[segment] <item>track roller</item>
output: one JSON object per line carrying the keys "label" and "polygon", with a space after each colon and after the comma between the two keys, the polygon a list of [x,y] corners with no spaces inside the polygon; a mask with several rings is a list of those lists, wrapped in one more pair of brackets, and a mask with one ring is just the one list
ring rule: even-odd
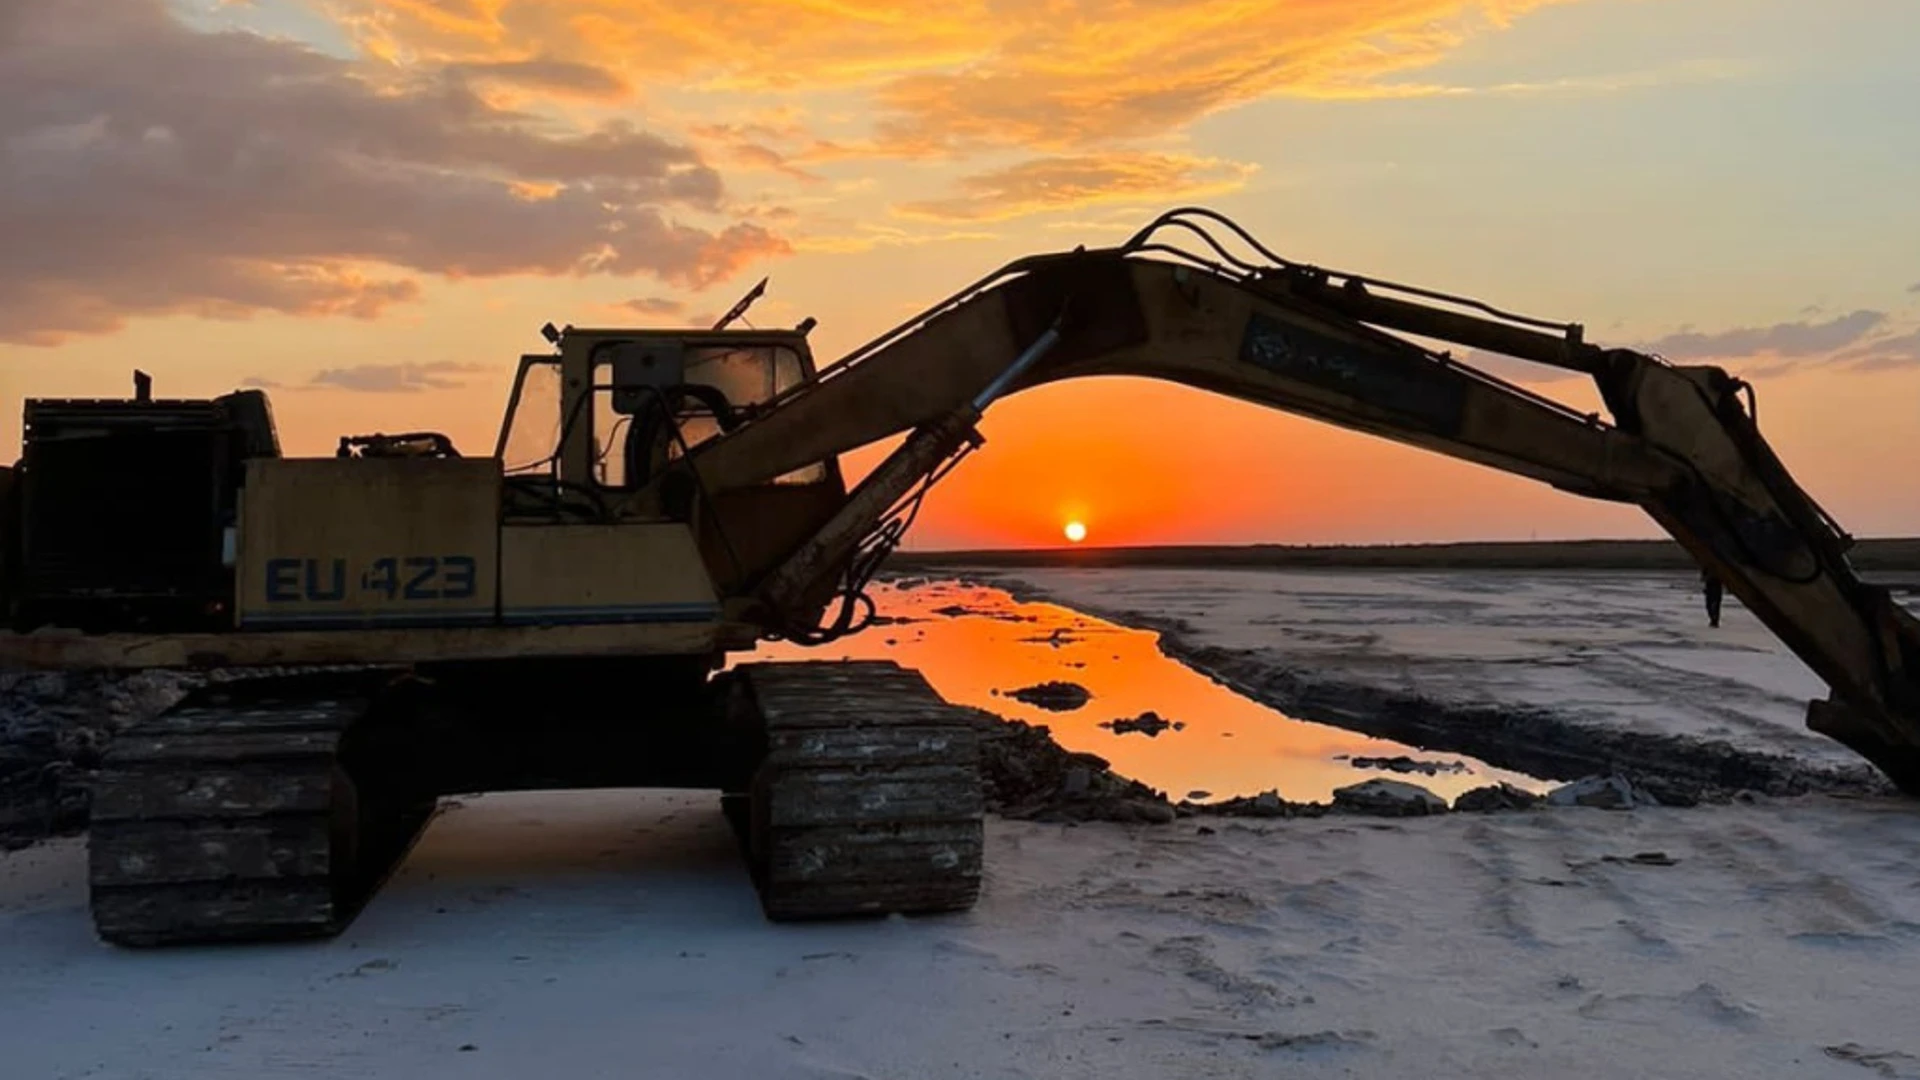
{"label": "track roller", "polygon": [[981,883],[984,808],[978,735],[964,714],[943,701],[918,673],[883,661],[749,664],[736,669],[734,709],[746,708],[765,741],[747,793],[735,793],[723,802],[743,831],[748,858],[766,916],[779,921],[899,913],[912,914],[964,910],[976,903]]}
{"label": "track roller", "polygon": [[117,736],[109,745],[93,789],[89,846],[91,903],[96,929],[110,943],[139,946],[329,936],[343,929],[404,856],[433,814],[434,798],[404,791],[390,771],[361,765],[352,752],[352,728],[366,719],[378,697],[378,683],[363,675],[253,679],[200,690],[160,717]]}

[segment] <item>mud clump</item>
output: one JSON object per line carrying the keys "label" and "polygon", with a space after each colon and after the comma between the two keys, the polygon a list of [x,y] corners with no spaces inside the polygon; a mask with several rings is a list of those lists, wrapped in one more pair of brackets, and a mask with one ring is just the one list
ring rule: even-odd
{"label": "mud clump", "polygon": [[1005,696],[1032,706],[1054,712],[1068,712],[1084,707],[1092,698],[1091,692],[1079,684],[1060,681],[1051,681],[1007,692]]}
{"label": "mud clump", "polygon": [[947,618],[975,617],[991,619],[995,621],[1017,623],[1030,623],[1040,621],[1038,616],[1013,612],[997,612],[968,607],[960,604],[951,604],[932,610],[930,614]]}
{"label": "mud clump", "polygon": [[1183,802],[1178,809],[1188,813],[1220,817],[1251,818],[1311,818],[1324,816],[1332,808],[1327,804],[1293,802],[1282,797],[1276,791],[1271,790],[1256,795],[1236,797],[1212,803]]}
{"label": "mud clump", "polygon": [[1625,810],[1640,807],[1654,807],[1663,805],[1662,801],[1649,790],[1618,773],[1609,775],[1595,775],[1564,785],[1549,792],[1544,799],[1551,806],[1575,806],[1615,810]]}
{"label": "mud clump", "polygon": [[1348,762],[1355,769],[1387,771],[1406,774],[1416,773],[1433,776],[1443,772],[1452,773],[1465,773],[1469,767],[1460,761],[1442,762],[1419,760],[1403,755],[1392,757],[1353,757]]}
{"label": "mud clump", "polygon": [[16,850],[52,837],[76,835],[87,827],[92,783],[109,741],[123,731],[160,715],[197,689],[207,685],[325,670],[368,670],[356,667],[299,668],[266,667],[241,670],[108,672],[37,672],[0,674],[0,851]]}
{"label": "mud clump", "polygon": [[1109,729],[1117,735],[1137,732],[1155,738],[1162,732],[1168,730],[1184,730],[1185,724],[1181,722],[1171,722],[1160,716],[1151,709],[1135,717],[1103,722],[1098,726]]}
{"label": "mud clump", "polygon": [[1469,790],[1456,797],[1453,808],[1456,812],[1482,813],[1524,810],[1533,808],[1542,802],[1543,797],[1505,782]]}
{"label": "mud clump", "polygon": [[1107,761],[1091,753],[1069,751],[1054,741],[1047,727],[1005,719],[984,711],[968,709],[980,733],[985,798],[989,810],[1009,819],[1045,821],[1107,821],[1164,824],[1176,820],[1176,810],[1163,794],[1143,784],[1114,774]]}
{"label": "mud clump", "polygon": [[1332,792],[1333,809],[1347,813],[1392,817],[1424,816],[1447,813],[1449,809],[1445,801],[1427,789],[1407,782],[1384,779],[1375,779],[1337,789]]}
{"label": "mud clump", "polygon": [[50,837],[77,833],[87,825],[91,784],[105,746],[115,734],[168,708],[205,680],[177,673],[149,672],[132,675],[45,673],[0,675],[0,851],[17,849]]}

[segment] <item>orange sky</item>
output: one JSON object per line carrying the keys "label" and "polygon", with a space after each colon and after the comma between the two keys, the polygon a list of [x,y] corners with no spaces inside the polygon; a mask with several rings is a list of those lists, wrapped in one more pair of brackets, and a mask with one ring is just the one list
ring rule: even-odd
{"label": "orange sky", "polygon": [[[762,326],[819,317],[814,348],[827,361],[1002,262],[1037,251],[1113,243],[1166,207],[1199,200],[1234,215],[1291,257],[1480,296],[1507,307],[1585,323],[1592,339],[1730,367],[1759,385],[1763,429],[1804,484],[1856,534],[1920,533],[1920,470],[1905,468],[1920,391],[1920,140],[1905,102],[1920,100],[1920,78],[1899,43],[1920,37],[1920,7],[1881,0],[1224,0],[683,4],[654,0],[12,0],[13,33],[0,36],[0,146],[9,182],[0,192],[0,443],[17,445],[21,397],[124,394],[136,364],[178,396],[269,385],[286,441],[299,453],[328,453],[340,433],[433,426],[470,448],[490,446],[516,355],[541,349],[539,324],[701,324],[764,274],[773,285],[752,316]],[[1003,402],[986,419],[987,445],[938,492],[910,542],[917,547],[1054,544],[1069,517],[1086,521],[1092,543],[1341,541],[1654,535],[1638,513],[1185,389],[1118,380],[1053,386]],[[1592,408],[1581,382],[1556,378],[1533,388]]]}

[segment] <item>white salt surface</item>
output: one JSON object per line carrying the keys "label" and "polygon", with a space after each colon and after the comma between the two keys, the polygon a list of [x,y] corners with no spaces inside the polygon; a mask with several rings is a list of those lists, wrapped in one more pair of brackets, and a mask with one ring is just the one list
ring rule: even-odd
{"label": "white salt surface", "polygon": [[[934,919],[778,927],[763,920],[712,795],[593,793],[482,796],[442,816],[392,883],[337,941],[134,953],[99,944],[86,917],[84,846],[68,839],[0,858],[0,1077],[39,1078],[502,1077],[985,1078],[1249,1077],[1920,1078],[1920,811],[1912,801],[1815,798],[1617,812],[1583,809],[1394,820],[1343,818],[1136,826],[989,822],[985,897],[972,913]],[[1828,744],[1799,730],[1799,703],[1820,686],[1732,603],[1722,631],[1707,631],[1689,582],[1566,574],[1493,582],[1460,574],[1036,573],[1051,594],[1124,618],[1128,609],[1188,620],[1199,642],[1258,649],[1421,692],[1553,704],[1603,722],[1722,734],[1772,748],[1825,756]]]}
{"label": "white salt surface", "polygon": [[[311,944],[127,952],[96,943],[85,913],[83,847],[66,840],[0,858],[0,1074],[28,1078],[482,1078],[1439,1077],[1500,1076],[1822,1078],[1920,1077],[1920,1037],[1911,1019],[1920,986],[1920,819],[1907,804],[1813,799],[1680,810],[1571,810],[1389,821],[1347,818],[1161,827],[990,822],[988,885],[976,911],[946,918],[777,927],[762,920],[711,796],[600,792],[479,797],[438,820],[405,868],[340,940]],[[1674,865],[1609,861],[1657,850]]]}

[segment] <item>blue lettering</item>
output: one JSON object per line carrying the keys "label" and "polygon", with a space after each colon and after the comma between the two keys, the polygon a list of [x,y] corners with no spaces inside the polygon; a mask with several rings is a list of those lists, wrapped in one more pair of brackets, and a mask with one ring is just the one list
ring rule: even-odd
{"label": "blue lettering", "polygon": [[476,589],[476,562],[471,556],[448,556],[443,560],[446,568],[445,583],[442,597],[448,599],[466,599],[474,596]]}
{"label": "blue lettering", "polygon": [[388,600],[395,597],[398,584],[397,560],[392,557],[378,559],[374,563],[370,574],[365,580],[364,587],[371,591],[382,592]]}
{"label": "blue lettering", "polygon": [[270,559],[266,565],[266,600],[271,603],[295,601],[300,599],[299,583],[300,559]]}
{"label": "blue lettering", "polygon": [[344,559],[333,559],[331,581],[328,587],[323,588],[319,580],[320,567],[319,560],[308,559],[305,564],[306,599],[323,602],[343,600],[346,594],[346,563]]}
{"label": "blue lettering", "polygon": [[[382,557],[373,560],[357,577],[358,593],[405,601],[466,600],[478,595],[478,560],[470,555],[432,556]],[[337,602],[347,600],[351,578],[346,558],[297,559],[281,558],[268,560],[265,567],[265,599],[271,603],[302,602]]]}
{"label": "blue lettering", "polygon": [[417,572],[407,581],[404,591],[404,598],[410,600],[426,600],[439,598],[440,594],[438,590],[429,587],[428,583],[439,569],[439,560],[434,557],[417,556],[405,558],[405,566]]}

